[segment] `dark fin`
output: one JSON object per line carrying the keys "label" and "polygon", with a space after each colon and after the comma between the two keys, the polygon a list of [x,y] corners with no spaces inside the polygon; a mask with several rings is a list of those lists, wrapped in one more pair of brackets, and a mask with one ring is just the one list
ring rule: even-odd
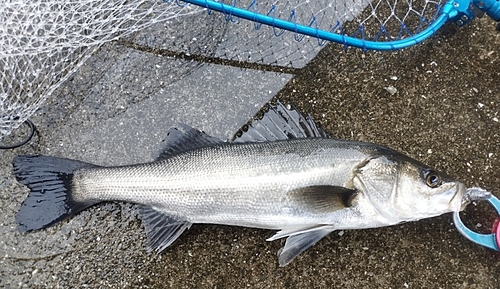
{"label": "dark fin", "polygon": [[306,211],[317,213],[327,213],[346,208],[352,206],[352,203],[357,194],[356,190],[338,186],[320,185],[316,186],[312,186],[296,189],[289,192],[290,197],[297,205],[297,206]]}
{"label": "dark fin", "polygon": [[223,141],[217,138],[211,136],[201,131],[195,129],[185,124],[180,124],[175,128],[171,128],[167,134],[167,136],[161,143],[161,147],[159,155],[156,156],[155,159],[167,158],[173,155],[183,152],[191,150],[223,143]]}
{"label": "dark fin", "polygon": [[189,229],[192,223],[185,221],[177,220],[166,215],[148,206],[141,206],[140,215],[146,230],[147,242],[148,250],[153,251],[160,252],[169,246],[187,229]]}
{"label": "dark fin", "polygon": [[285,242],[285,246],[278,251],[278,255],[279,265],[283,267],[292,261],[296,257],[301,253],[329,234],[334,231],[333,227],[327,226],[322,227],[318,227],[317,229],[289,236]]}
{"label": "dark fin", "polygon": [[292,105],[290,109],[278,101],[276,105],[269,105],[267,110],[261,119],[252,120],[250,124],[247,125],[239,131],[240,136],[236,136],[233,140],[233,142],[257,142],[283,140],[298,138],[305,138],[318,137],[331,138],[320,126],[316,125],[314,121],[310,115],[304,116]]}
{"label": "dark fin", "polygon": [[40,229],[48,227],[97,203],[97,201],[79,202],[73,200],[72,195],[72,181],[74,172],[81,168],[88,167],[95,167],[94,165],[78,161],[60,158],[45,156],[16,156],[13,161],[14,173],[17,180],[22,184],[27,186],[31,191],[22,204],[16,216],[19,231],[24,232]]}

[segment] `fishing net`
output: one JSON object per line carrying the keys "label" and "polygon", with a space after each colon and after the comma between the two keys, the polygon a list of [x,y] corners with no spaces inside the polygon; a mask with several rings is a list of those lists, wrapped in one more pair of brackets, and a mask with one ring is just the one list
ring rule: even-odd
{"label": "fishing net", "polygon": [[202,10],[192,5],[184,6],[152,0],[36,0],[32,1],[18,0],[0,0],[0,141],[27,120],[62,83],[102,44],[138,30],[152,24],[186,14],[198,13]]}
{"label": "fishing net", "polygon": [[[185,14],[199,13],[203,11],[199,6],[209,13],[215,10],[223,13],[226,21],[246,24],[229,26],[230,29],[244,29],[249,25],[258,30],[266,23],[268,35],[271,28],[275,36],[282,36],[287,29],[293,41],[301,41],[306,35],[317,37],[320,45],[326,40],[338,42],[345,45],[369,49],[392,50],[415,44],[430,36],[447,20],[452,20],[461,25],[474,17],[476,4],[496,21],[500,20],[500,5],[498,0],[485,0],[472,4],[467,0],[446,1],[442,0],[280,0],[187,0],[183,2],[179,0],[102,0],[0,0],[0,141],[27,120],[44,102],[62,82],[66,80],[101,44],[138,30],[152,24]],[[281,50],[287,45],[289,38],[282,41]],[[253,21],[240,21],[241,17]],[[256,43],[246,43],[244,38],[241,42],[251,45]]]}

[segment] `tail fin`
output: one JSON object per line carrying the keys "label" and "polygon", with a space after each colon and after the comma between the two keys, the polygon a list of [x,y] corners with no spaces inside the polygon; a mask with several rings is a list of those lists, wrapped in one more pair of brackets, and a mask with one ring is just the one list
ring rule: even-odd
{"label": "tail fin", "polygon": [[22,204],[16,216],[19,231],[24,232],[45,228],[50,226],[93,205],[98,202],[78,202],[73,200],[72,195],[73,186],[72,181],[74,174],[78,169],[86,167],[95,167],[94,165],[78,161],[46,156],[27,156],[18,156],[14,158],[13,163],[15,177],[20,183],[26,185],[31,191]]}

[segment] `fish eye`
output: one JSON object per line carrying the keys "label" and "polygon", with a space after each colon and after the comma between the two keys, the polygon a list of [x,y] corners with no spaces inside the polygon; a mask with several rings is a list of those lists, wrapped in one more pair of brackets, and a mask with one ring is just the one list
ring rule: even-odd
{"label": "fish eye", "polygon": [[441,185],[441,178],[437,173],[433,171],[429,171],[426,175],[425,177],[427,185],[432,188],[435,188]]}

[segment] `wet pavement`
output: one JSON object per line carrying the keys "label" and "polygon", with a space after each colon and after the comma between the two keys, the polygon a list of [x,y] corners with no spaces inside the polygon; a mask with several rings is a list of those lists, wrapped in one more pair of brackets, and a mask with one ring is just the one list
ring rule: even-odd
{"label": "wet pavement", "polygon": [[[220,138],[229,138],[272,97],[294,102],[302,111],[310,113],[334,137],[374,142],[394,148],[455,177],[469,186],[481,186],[499,196],[500,180],[500,36],[489,19],[477,20],[459,31],[450,25],[429,41],[404,51],[385,53],[344,50],[341,45],[329,44],[321,50],[314,41],[295,43],[290,35],[283,38],[266,37],[248,27],[237,30],[220,17],[197,17],[188,21],[175,21],[164,26],[187,32],[181,34],[156,28],[104,46],[80,69],[32,119],[37,126],[37,136],[30,144],[14,150],[0,151],[0,235],[0,288],[83,288],[166,288],[311,288],[498,288],[500,274],[499,255],[469,242],[456,231],[450,215],[384,228],[333,233],[302,254],[284,269],[278,266],[276,253],[285,241],[265,242],[273,231],[214,225],[195,225],[160,255],[146,252],[143,228],[131,204],[109,203],[96,206],[45,230],[24,234],[17,232],[13,217],[28,191],[14,180],[10,163],[15,155],[33,153],[73,158],[102,165],[114,165],[150,161],[168,128],[181,121]],[[462,216],[470,226],[487,232],[493,221],[493,210],[481,203],[469,207]],[[165,40],[164,33],[176,36]],[[206,28],[200,34],[196,27]]]}

